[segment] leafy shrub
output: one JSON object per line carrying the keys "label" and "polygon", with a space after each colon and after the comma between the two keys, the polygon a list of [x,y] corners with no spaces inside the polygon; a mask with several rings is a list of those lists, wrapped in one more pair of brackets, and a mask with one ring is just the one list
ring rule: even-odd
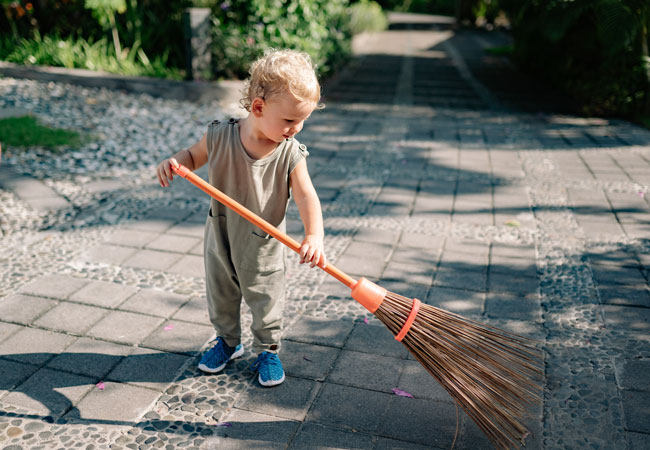
{"label": "leafy shrub", "polygon": [[98,8],[104,3],[115,6],[119,3],[120,8],[116,8],[115,25],[123,48],[141,50],[153,61],[163,58],[169,66],[180,68],[184,67],[184,51],[182,13],[184,8],[190,6],[190,0],[96,0],[89,2],[85,0],[0,0],[0,6],[5,14],[0,14],[0,37],[12,37],[16,41],[23,39],[34,39],[37,33],[43,36],[56,36],[66,40],[70,38],[79,39],[89,42],[97,42],[103,39],[112,39],[112,34],[97,18],[107,19],[89,6]]}
{"label": "leafy shrub", "polygon": [[364,32],[376,32],[385,30],[388,25],[388,20],[381,7],[377,2],[370,0],[362,0],[351,5],[348,9],[348,26],[352,34],[356,34]]}
{"label": "leafy shrub", "polygon": [[165,59],[165,55],[156,57],[151,62],[141,49],[134,47],[125,52],[120,58],[116,57],[113,44],[104,38],[95,42],[71,38],[63,39],[47,36],[42,38],[37,34],[34,39],[22,39],[16,44],[11,40],[5,38],[0,43],[0,57],[6,61],[29,65],[43,65],[60,66],[68,68],[80,68],[92,70],[99,70],[133,76],[144,76],[182,79],[182,72],[178,69],[168,68]]}
{"label": "leafy shrub", "polygon": [[383,9],[393,11],[422,13],[450,15],[454,15],[455,11],[455,5],[457,0],[377,0]]}
{"label": "leafy shrub", "polygon": [[214,36],[213,40],[216,77],[243,78],[247,76],[251,62],[258,58],[267,48],[289,48],[307,52],[319,67],[319,73],[324,76],[336,69],[350,54],[350,37],[344,17],[348,0],[227,0],[213,7],[214,21]]}
{"label": "leafy shrub", "polygon": [[546,77],[581,102],[585,113],[592,114],[634,116],[648,107],[648,90],[650,81],[645,71],[644,55],[647,51],[648,38],[646,30],[650,22],[650,6],[646,0],[551,0],[543,2],[536,0],[500,0],[500,4],[509,12],[512,21],[515,40],[514,55],[521,66]]}

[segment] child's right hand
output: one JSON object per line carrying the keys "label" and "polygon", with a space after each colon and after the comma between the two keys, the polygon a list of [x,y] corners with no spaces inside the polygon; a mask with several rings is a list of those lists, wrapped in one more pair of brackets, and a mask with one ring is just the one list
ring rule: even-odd
{"label": "child's right hand", "polygon": [[157,170],[157,174],[159,182],[162,187],[168,187],[173,179],[173,174],[172,167],[178,167],[179,165],[175,158],[169,158],[164,160],[158,165]]}

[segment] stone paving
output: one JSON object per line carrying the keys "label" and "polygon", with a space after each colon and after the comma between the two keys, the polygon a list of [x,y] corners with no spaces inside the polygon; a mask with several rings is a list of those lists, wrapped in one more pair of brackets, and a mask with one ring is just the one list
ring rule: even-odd
{"label": "stone paving", "polygon": [[[489,449],[489,442],[384,327],[350,298],[346,288],[322,272],[302,267],[290,256],[282,356],[288,380],[277,388],[261,389],[248,367],[255,357],[250,351],[217,375],[203,375],[196,369],[197,357],[213,337],[204,303],[202,253],[203,225],[209,199],[181,179],[166,191],[156,186],[152,169],[161,158],[197,139],[211,120],[235,113],[214,102],[201,105],[59,84],[0,78],[0,108],[31,111],[46,123],[87,131],[95,140],[63,157],[36,148],[25,152],[4,148],[0,177],[0,225],[3,249],[0,270],[0,447],[7,450],[65,448],[340,449]],[[485,56],[485,47],[503,45],[507,35],[469,31],[454,32],[440,18],[393,15],[394,29],[356,40],[356,59],[325,88],[327,108],[314,114],[299,137],[310,148],[309,168],[323,205],[329,258],[350,275],[370,278],[390,290],[542,341],[546,354],[543,405],[526,418],[532,432],[527,449],[650,449],[650,271],[649,242],[650,132],[627,122],[551,113],[564,107],[561,98],[518,73],[502,58]],[[299,238],[302,227],[294,204],[289,209],[289,232]],[[244,306],[244,346],[251,348],[250,316]],[[412,393],[414,399],[393,395],[393,387]]]}

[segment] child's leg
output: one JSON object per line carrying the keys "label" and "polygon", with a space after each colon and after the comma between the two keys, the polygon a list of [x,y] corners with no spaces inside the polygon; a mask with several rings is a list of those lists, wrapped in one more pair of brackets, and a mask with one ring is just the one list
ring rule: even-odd
{"label": "child's leg", "polygon": [[285,270],[278,270],[273,272],[259,273],[240,269],[241,285],[243,296],[251,310],[252,318],[251,330],[254,338],[253,351],[258,354],[267,351],[275,353],[279,351],[282,332],[282,315],[285,296]]}
{"label": "child's leg", "polygon": [[206,292],[209,316],[212,324],[216,331],[217,335],[223,337],[227,345],[231,347],[237,346],[241,340],[240,309],[242,295],[228,251],[227,237],[225,233],[225,218],[208,216],[204,241],[204,257],[206,280]]}

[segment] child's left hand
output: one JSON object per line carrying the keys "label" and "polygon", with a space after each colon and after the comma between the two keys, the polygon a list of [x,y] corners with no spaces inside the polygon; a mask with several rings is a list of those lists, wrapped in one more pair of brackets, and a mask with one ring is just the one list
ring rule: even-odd
{"label": "child's left hand", "polygon": [[301,245],[300,252],[300,264],[310,262],[311,269],[317,265],[322,268],[325,268],[327,264],[326,258],[324,250],[323,238],[317,235],[306,235]]}

